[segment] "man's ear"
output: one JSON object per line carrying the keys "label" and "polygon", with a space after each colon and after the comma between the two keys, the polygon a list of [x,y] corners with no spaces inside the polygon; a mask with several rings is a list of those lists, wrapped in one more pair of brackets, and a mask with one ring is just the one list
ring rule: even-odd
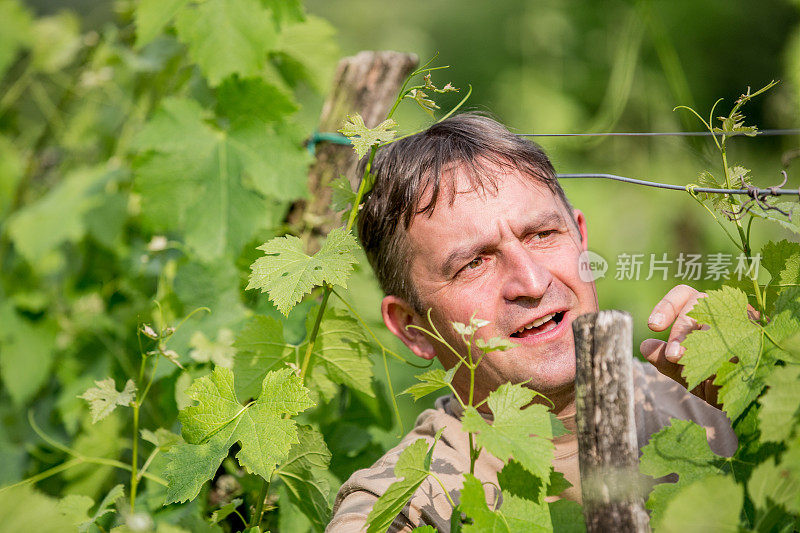
{"label": "man's ear", "polygon": [[583,213],[578,209],[573,209],[573,216],[575,220],[581,239],[581,243],[583,251],[588,250],[588,233],[587,228],[586,219]]}
{"label": "man's ear", "polygon": [[383,319],[388,329],[395,335],[416,355],[425,359],[433,359],[436,353],[430,338],[424,333],[414,328],[409,328],[408,325],[423,325],[419,316],[405,300],[396,296],[391,295],[383,298],[381,309]]}

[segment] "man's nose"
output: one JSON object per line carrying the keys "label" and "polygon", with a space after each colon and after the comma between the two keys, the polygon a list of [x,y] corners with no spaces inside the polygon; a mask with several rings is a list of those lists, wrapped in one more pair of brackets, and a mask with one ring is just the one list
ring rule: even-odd
{"label": "man's nose", "polygon": [[522,298],[541,299],[554,279],[548,268],[526,247],[521,243],[506,251],[503,257],[506,269],[503,290],[503,297],[508,301],[514,301]]}

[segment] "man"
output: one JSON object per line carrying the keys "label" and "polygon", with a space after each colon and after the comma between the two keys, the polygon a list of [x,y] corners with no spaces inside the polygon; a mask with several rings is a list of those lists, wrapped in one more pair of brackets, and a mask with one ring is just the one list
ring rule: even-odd
{"label": "man", "polygon": [[[476,338],[506,337],[518,345],[506,351],[487,354],[478,368],[474,394],[476,404],[504,382],[521,383],[549,397],[555,414],[571,432],[575,427],[574,379],[575,359],[571,322],[579,315],[598,310],[595,285],[579,276],[581,254],[589,246],[585,216],[571,207],[558,182],[549,159],[539,147],[520,138],[489,118],[468,114],[453,117],[379,151],[373,166],[375,184],[360,214],[358,233],[385,295],[381,311],[387,327],[418,356],[427,359],[437,357],[447,370],[459,359],[437,341],[412,326],[428,327],[427,309],[436,328],[453,347],[464,347],[451,322],[468,323],[473,315],[490,323],[477,331]],[[686,315],[701,294],[685,285],[671,290],[652,312],[648,323],[655,332],[671,328],[668,343],[650,338],[641,344],[641,352],[654,366],[634,363],[637,435],[640,447],[672,417],[691,419],[707,427],[709,441],[715,452],[732,455],[737,443],[725,415],[702,400],[713,391],[701,385],[692,396],[680,384],[680,341],[698,325]],[[467,434],[460,428],[461,407],[451,396],[438,399],[436,407],[421,414],[413,431],[371,468],[357,472],[341,487],[328,531],[360,531],[376,499],[394,482],[393,468],[401,451],[420,437],[432,442],[437,430],[446,428],[434,451],[432,467],[452,498],[456,498],[469,464]],[[441,485],[429,479],[419,488],[389,530],[406,532],[424,523],[448,531],[451,507]],[[557,438],[554,465],[573,485],[561,497],[580,500],[576,439],[574,433]],[[483,450],[475,466],[475,475],[487,485],[487,498],[492,500],[502,462]],[[464,399],[469,389],[469,375],[462,366],[453,379],[454,387]]]}

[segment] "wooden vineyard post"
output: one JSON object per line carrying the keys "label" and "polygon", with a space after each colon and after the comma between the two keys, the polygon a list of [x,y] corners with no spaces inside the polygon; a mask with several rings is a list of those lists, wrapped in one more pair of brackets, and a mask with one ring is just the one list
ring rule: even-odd
{"label": "wooden vineyard post", "polygon": [[649,532],[649,520],[644,508],[638,465],[638,455],[634,408],[634,398],[632,368],[632,319],[628,313],[612,310],[581,315],[573,323],[576,357],[576,387],[577,431],[584,514],[588,532]]}
{"label": "wooden vineyard post", "polygon": [[[331,90],[323,106],[317,130],[322,133],[334,133],[342,127],[348,115],[358,113],[362,116],[367,127],[373,127],[381,122],[389,111],[405,79],[418,65],[418,57],[412,54],[387,51],[363,51],[354,56],[344,58],[339,62],[332,84]],[[316,160],[309,169],[309,199],[295,202],[287,218],[292,226],[301,226],[318,236],[324,235],[341,223],[329,208],[331,196],[330,182],[343,175],[350,181],[355,191],[361,178],[354,173],[358,162],[351,146],[322,141],[315,145]],[[315,239],[311,239],[310,246],[314,246]]]}

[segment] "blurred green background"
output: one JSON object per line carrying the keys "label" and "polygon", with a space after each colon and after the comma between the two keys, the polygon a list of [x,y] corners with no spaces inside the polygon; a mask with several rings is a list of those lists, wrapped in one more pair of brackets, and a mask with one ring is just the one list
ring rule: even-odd
{"label": "blurred green background", "polygon": [[[452,66],[434,75],[434,81],[474,89],[466,108],[489,112],[519,133],[563,133],[702,130],[702,124],[686,112],[672,110],[677,105],[693,106],[705,117],[718,97],[724,113],[748,86],[756,89],[777,78],[782,83],[744,109],[748,123],[767,129],[800,128],[800,2],[794,0],[744,1],[509,1],[446,0],[435,1],[308,0],[307,13],[326,19],[314,32],[331,34],[294,49],[307,51],[314,76],[284,83],[300,107],[291,122],[297,140],[313,131],[337,60],[361,50],[396,50],[416,53],[423,61],[438,52],[438,63]],[[118,97],[117,86],[139,92],[148,83],[165,83],[156,73],[168,68],[178,46],[167,38],[134,54],[109,43],[104,54],[84,55],[84,48],[131,38],[136,2],[49,2],[41,0],[24,4],[34,15],[51,17],[39,35],[46,94],[79,94],[80,106],[70,98],[52,100],[23,93],[13,114],[4,106],[25,70],[14,60],[16,47],[0,48],[0,65],[9,70],[0,87],[0,124],[5,136],[0,142],[0,219],[4,226],[4,279],[0,295],[34,326],[53,332],[43,349],[58,351],[57,382],[40,375],[38,388],[10,401],[7,390],[2,393],[7,430],[0,434],[0,452],[32,437],[16,407],[35,400],[40,412],[61,409],[61,421],[73,435],[81,417],[75,395],[112,368],[125,367],[130,340],[109,346],[103,337],[77,344],[77,334],[95,326],[124,337],[116,315],[133,316],[156,298],[174,299],[174,317],[196,305],[217,305],[219,314],[201,324],[210,337],[233,314],[241,327],[242,306],[274,314],[265,297],[239,291],[256,254],[252,247],[230,253],[231,264],[184,268],[178,253],[156,257],[147,247],[160,228],[146,227],[120,245],[121,227],[137,217],[142,197],[130,193],[128,166],[98,186],[107,218],[95,203],[81,208],[96,215],[78,234],[107,247],[99,255],[76,243],[56,258],[45,234],[59,219],[41,226],[42,263],[31,269],[12,256],[6,221],[20,161],[13,153],[47,128],[49,141],[38,144],[35,178],[20,205],[34,204],[62,180],[58,165],[136,159],[113,144],[122,136],[134,137],[153,108]],[[647,336],[646,319],[654,304],[676,283],[674,262],[667,279],[614,280],[618,254],[645,254],[644,275],[650,254],[675,260],[680,253],[736,253],[710,215],[686,194],[605,181],[563,181],[567,195],[589,220],[589,247],[610,262],[609,272],[597,282],[601,308],[624,309],[634,316],[636,346]],[[670,137],[634,138],[544,138],[536,140],[548,151],[559,172],[603,172],[678,184],[697,182],[699,172],[708,168],[719,175],[721,163],[710,139]],[[800,187],[797,154],[800,136],[737,138],[730,142],[729,162],[751,168],[757,185],[775,185],[786,168],[790,187]],[[389,346],[404,350],[382,327],[378,312],[381,295],[369,272],[361,269],[350,284],[349,299]],[[212,109],[215,93],[195,75],[185,74],[180,90]],[[137,274],[143,285],[134,287],[132,278],[105,292],[94,286],[117,282],[95,274],[120,263]],[[412,131],[429,123],[429,118],[408,102],[397,115],[401,130]],[[416,370],[389,359],[396,394],[412,383]],[[430,400],[415,404],[405,395],[398,400],[406,431]],[[791,238],[788,232],[755,222],[755,250],[768,239]],[[401,428],[377,424],[369,429],[383,447],[396,443]],[[0,23],[0,43],[10,43],[18,23],[8,18]],[[251,246],[275,234],[273,229],[241,237]],[[78,77],[63,75],[63,70],[77,66],[91,73]],[[462,96],[447,95],[439,101],[444,112]],[[703,280],[690,283],[700,289],[717,288],[719,281]],[[189,338],[176,340],[182,358],[187,359]],[[375,374],[386,386],[382,360],[376,357]],[[175,405],[168,405],[162,418],[174,420]],[[82,350],[103,351],[102,359],[84,356]],[[163,389],[174,387],[174,374],[162,382]],[[175,88],[166,86],[151,103]],[[182,198],[160,198],[166,206]],[[304,306],[293,317],[301,323]],[[130,132],[119,125],[133,123]]]}

